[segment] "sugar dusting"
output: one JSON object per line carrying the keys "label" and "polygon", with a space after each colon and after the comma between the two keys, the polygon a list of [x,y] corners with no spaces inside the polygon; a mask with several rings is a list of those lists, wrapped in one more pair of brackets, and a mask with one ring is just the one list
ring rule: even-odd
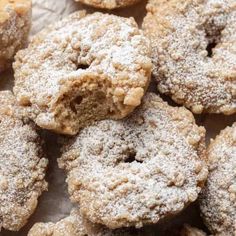
{"label": "sugar dusting", "polygon": [[78,136],[62,149],[63,155],[58,164],[68,172],[67,180],[72,201],[79,202],[82,214],[92,222],[100,223],[112,228],[134,226],[139,227],[147,223],[156,223],[161,219],[181,211],[185,207],[196,199],[207,174],[207,170],[203,160],[205,156],[203,140],[205,136],[204,128],[196,126],[192,114],[184,108],[178,108],[170,107],[154,94],[147,94],[142,105],[130,117],[120,121],[107,120],[98,122],[82,130]]}
{"label": "sugar dusting", "polygon": [[26,224],[27,220],[34,211],[37,205],[37,200],[41,193],[47,189],[47,185],[44,179],[47,162],[42,152],[40,139],[32,126],[28,124],[24,124],[22,120],[17,116],[21,113],[15,112],[18,108],[13,104],[15,103],[13,95],[9,92],[4,92],[0,92],[0,101],[1,105],[0,112],[0,204],[0,232],[2,227],[11,230],[18,230]]}
{"label": "sugar dusting", "polygon": [[[170,95],[177,102],[191,108],[194,113],[201,113],[204,111],[212,113],[217,113],[232,114],[236,112],[236,55],[235,51],[236,25],[236,6],[234,0],[191,0],[185,1],[173,0],[169,1],[163,0],[157,2],[153,0],[147,5],[148,13],[144,21],[143,27],[152,41],[154,69],[154,75],[158,83],[158,88],[160,92]],[[209,53],[206,48],[213,46],[218,45]]]}
{"label": "sugar dusting", "polygon": [[236,123],[232,127],[228,127],[221,132],[211,143],[208,149],[208,157],[209,175],[206,186],[203,190],[200,199],[200,205],[204,220],[211,231],[215,234],[230,235],[234,235],[236,231]]}
{"label": "sugar dusting", "polygon": [[[86,16],[84,11],[74,13],[67,18],[44,30],[33,38],[28,48],[19,52],[16,57],[16,61],[14,67],[16,80],[14,90],[18,100],[23,105],[31,106],[34,111],[33,118],[40,127],[53,129],[60,124],[57,112],[58,98],[63,99],[65,91],[70,89],[69,85],[73,83],[79,84],[77,91],[72,91],[75,93],[87,91],[86,99],[88,99],[92,91],[101,89],[99,83],[104,80],[103,86],[107,86],[106,91],[102,91],[108,102],[113,103],[115,108],[110,112],[117,113],[117,117],[126,115],[133,110],[134,107],[140,104],[143,94],[149,83],[151,71],[151,65],[149,41],[143,35],[132,18],[122,18],[117,16],[99,13],[96,13]],[[63,108],[63,112],[73,113],[68,105]],[[74,120],[82,119],[81,117],[87,115],[81,112],[80,117],[73,117]],[[87,75],[90,79],[85,78]],[[90,84],[92,79],[95,80]],[[97,116],[100,114],[96,112]]]}

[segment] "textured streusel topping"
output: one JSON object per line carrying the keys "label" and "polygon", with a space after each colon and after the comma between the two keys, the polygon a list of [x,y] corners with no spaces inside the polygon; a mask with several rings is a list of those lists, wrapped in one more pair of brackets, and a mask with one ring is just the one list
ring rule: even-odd
{"label": "textured streusel topping", "polygon": [[189,108],[195,113],[200,113],[204,112],[217,113],[232,114],[236,112],[236,12],[236,0],[150,0],[147,9],[148,13],[144,20],[143,27],[152,44],[152,55],[154,66],[153,74],[158,83],[158,88],[160,92],[170,95],[177,103],[182,104]]}
{"label": "textured streusel topping", "polygon": [[149,83],[152,65],[151,63],[149,42],[139,29],[133,18],[124,18],[112,15],[97,13],[87,15],[82,11],[73,14],[67,18],[43,31],[34,38],[27,49],[21,51],[17,54],[14,66],[16,80],[14,90],[18,100],[21,105],[31,107],[35,113],[28,114],[40,127],[67,134],[76,134],[80,128],[88,124],[92,121],[107,118],[119,119],[124,117],[132,111],[135,107],[139,105],[146,89]]}
{"label": "textured streusel topping", "polygon": [[99,8],[108,9],[113,9],[123,7],[129,6],[134,4],[140,1],[141,0],[74,0],[80,2],[81,2],[88,5]]}
{"label": "textured streusel topping", "polygon": [[43,157],[43,153],[41,147],[41,142],[37,134],[32,126],[23,122],[19,117],[20,112],[16,112],[17,109],[13,95],[8,91],[2,91],[0,94],[0,102],[1,106],[0,111],[0,232],[2,228],[16,231],[23,227],[32,213],[33,213],[37,205],[37,200],[43,191],[47,189],[47,184],[44,179],[47,160]]}
{"label": "textured streusel topping", "polygon": [[204,162],[205,152],[204,137],[205,139],[205,129],[197,126],[192,114],[184,108],[171,107],[155,94],[149,93],[145,97],[142,105],[127,118],[119,121],[106,120],[98,122],[81,130],[78,136],[70,140],[62,149],[63,154],[58,164],[68,172],[67,180],[72,201],[79,203],[81,214],[91,222],[103,224],[110,228],[133,226],[139,227],[147,223],[156,223],[161,219],[180,212],[189,203],[195,201],[207,176],[207,169]]}
{"label": "textured streusel topping", "polygon": [[82,218],[78,209],[73,209],[71,212],[70,216],[67,217],[63,219],[56,223],[36,223],[31,229],[28,234],[28,236],[133,236],[131,235],[135,236],[141,235],[136,231],[134,229],[132,233],[132,229],[123,229],[111,230],[103,226],[94,224],[85,219]]}
{"label": "textured streusel topping", "polygon": [[29,32],[31,23],[31,0],[1,0],[0,3],[0,72],[8,68],[8,67],[12,61],[14,56],[17,51],[25,46]]}
{"label": "textured streusel topping", "polygon": [[200,206],[203,218],[206,224],[212,232],[214,234],[220,235],[231,236],[236,235],[236,122],[232,127],[228,127],[224,130],[217,136],[215,140],[212,140],[207,152],[208,156],[209,175],[206,186],[203,190],[200,199]]}

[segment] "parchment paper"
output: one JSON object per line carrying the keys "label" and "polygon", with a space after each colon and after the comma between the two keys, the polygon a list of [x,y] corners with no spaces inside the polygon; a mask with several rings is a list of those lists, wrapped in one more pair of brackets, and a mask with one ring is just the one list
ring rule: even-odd
{"label": "parchment paper", "polygon": [[[45,152],[49,160],[49,167],[47,173],[47,180],[49,183],[49,190],[43,194],[39,201],[37,209],[30,219],[27,225],[21,230],[17,232],[1,231],[0,236],[26,236],[28,231],[35,222],[46,222],[50,221],[55,222],[65,217],[69,214],[72,205],[69,200],[67,192],[67,187],[65,181],[65,175],[62,171],[58,169],[56,160],[59,156],[59,146],[57,142],[57,135],[42,130],[42,135],[45,140]],[[89,12],[93,12],[97,10],[75,2],[72,0],[33,0],[33,19],[31,35],[33,35],[41,30],[45,26],[59,20],[70,13],[77,10],[85,9]],[[164,235],[163,229],[167,228],[171,228],[176,225],[180,225],[184,223],[188,223],[205,229],[200,217],[197,203],[190,206],[179,215],[175,217],[167,223],[165,222],[158,225],[145,227],[145,231],[144,235]],[[236,115],[227,117],[222,115],[202,115],[196,117],[198,124],[206,126],[207,132],[207,141],[208,143],[210,138],[214,138],[220,131],[222,129],[236,121]],[[140,26],[145,13],[145,9],[146,1],[141,1],[141,3],[128,8],[111,11],[111,13],[126,17],[133,16]],[[10,70],[0,76],[0,90],[11,89],[14,82],[12,69]],[[152,85],[151,89],[156,92],[155,85]]]}

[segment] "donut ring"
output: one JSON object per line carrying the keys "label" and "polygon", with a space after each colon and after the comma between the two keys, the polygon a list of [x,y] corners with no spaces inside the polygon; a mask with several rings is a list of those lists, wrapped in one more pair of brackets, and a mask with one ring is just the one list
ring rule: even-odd
{"label": "donut ring", "polygon": [[195,113],[203,113],[201,112],[232,114],[236,112],[236,4],[235,0],[150,0],[147,9],[148,13],[144,20],[143,29],[152,42],[152,55],[154,66],[153,74],[158,84],[158,89],[160,92],[171,96],[173,100],[188,107]]}
{"label": "donut ring", "polygon": [[128,6],[133,5],[139,2],[141,0],[75,0],[75,1],[83,3],[88,5],[91,6],[98,8],[107,9],[114,9]]}
{"label": "donut ring", "polygon": [[212,141],[208,149],[208,156],[209,176],[207,180],[206,186],[200,196],[200,207],[204,221],[209,228],[213,234],[222,235],[228,236],[236,234],[236,122],[232,127],[228,127],[219,134],[216,139]]}
{"label": "donut ring", "polygon": [[103,226],[93,224],[87,220],[82,218],[78,209],[74,208],[71,212],[70,216],[67,217],[63,219],[56,223],[36,223],[31,229],[28,234],[28,236],[137,236],[141,235],[138,231],[138,234],[135,230],[133,234],[132,229],[123,229],[111,230]]}
{"label": "donut ring", "polygon": [[47,161],[43,156],[40,139],[32,126],[23,122],[18,116],[21,112],[16,112],[17,108],[15,104],[15,100],[11,92],[7,91],[2,91],[0,94],[0,102],[1,106],[0,111],[0,232],[2,228],[10,230],[17,231],[26,224],[27,220],[34,211],[37,205],[37,199],[47,188],[47,184],[44,179]]}
{"label": "donut ring", "polygon": [[31,4],[31,0],[1,0],[0,3],[0,72],[1,72],[8,68],[10,65],[16,52],[20,49],[24,47],[27,41],[31,23],[31,12],[32,8]]}
{"label": "donut ring", "polygon": [[193,116],[189,111],[184,108],[171,107],[156,95],[151,93],[146,95],[142,105],[126,119],[118,121],[106,120],[98,122],[81,130],[78,136],[71,140],[62,150],[62,156],[59,160],[59,166],[68,172],[67,180],[72,201],[79,203],[82,216],[94,223],[102,224],[112,229],[133,226],[139,227],[147,223],[156,223],[161,219],[179,212],[191,202],[195,201],[207,176],[207,169],[203,160],[205,152],[204,140],[205,134],[204,128],[196,126]]}
{"label": "donut ring", "polygon": [[135,107],[139,105],[150,80],[152,63],[151,65],[149,42],[139,29],[133,18],[129,19],[107,14],[97,13],[86,16],[84,11],[74,13],[66,19],[47,29],[35,37],[27,49],[20,51],[16,56],[14,65],[15,75],[15,84],[14,91],[20,104],[23,106],[30,107],[32,119],[42,128],[49,129],[59,133],[70,134],[76,134],[80,128],[88,124],[92,121],[106,118],[119,119],[128,115]]}

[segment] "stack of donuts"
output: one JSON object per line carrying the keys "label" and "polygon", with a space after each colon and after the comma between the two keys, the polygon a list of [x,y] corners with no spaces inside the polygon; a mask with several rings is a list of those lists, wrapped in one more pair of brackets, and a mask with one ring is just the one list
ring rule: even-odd
{"label": "stack of donuts", "polygon": [[[0,0],[0,73],[13,67],[14,75],[13,91],[0,91],[0,230],[19,231],[27,222],[37,207],[38,199],[43,192],[47,190],[46,174],[48,161],[41,131],[56,133],[60,143],[61,154],[57,165],[67,173],[68,194],[74,206],[69,216],[55,223],[36,223],[30,230],[27,236],[103,236],[158,235],[153,232],[147,234],[144,229],[148,225],[156,225],[171,221],[192,203],[197,202],[205,227],[200,229],[187,225],[168,229],[165,235],[194,236],[219,235],[236,236],[236,34],[236,0],[149,0],[146,4],[147,13],[140,28],[133,17],[127,18],[115,15],[111,9],[129,7],[131,14],[134,4],[140,4],[138,0],[77,0],[80,2],[95,8],[94,13],[88,13],[84,10],[75,12],[60,21],[48,26],[28,40],[31,22],[32,4],[30,0]],[[207,113],[234,117],[232,124],[221,131],[215,139],[206,144],[206,129],[196,123],[195,117],[202,118]]]}

